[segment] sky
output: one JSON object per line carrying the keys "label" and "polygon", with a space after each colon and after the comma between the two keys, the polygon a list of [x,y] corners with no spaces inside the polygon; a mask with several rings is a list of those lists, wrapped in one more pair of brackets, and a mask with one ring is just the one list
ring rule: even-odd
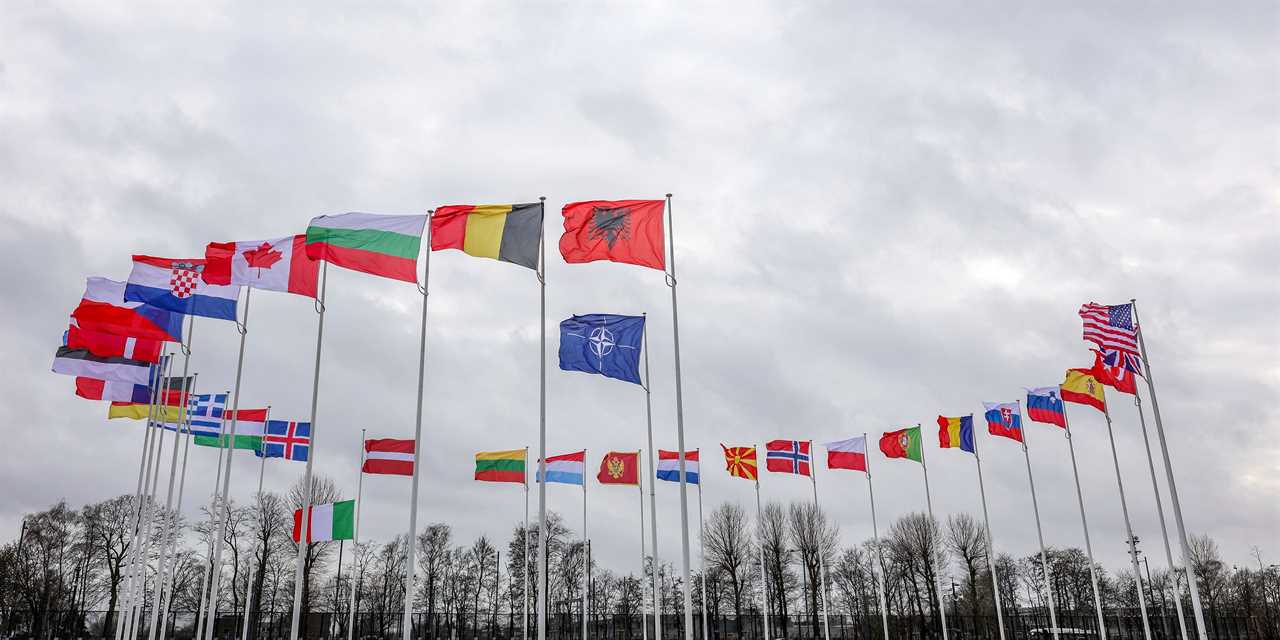
{"label": "sky", "polygon": [[[982,513],[972,455],[936,448],[936,415],[981,414],[983,401],[1011,401],[1092,361],[1076,312],[1083,302],[1138,302],[1187,529],[1215,537],[1228,563],[1280,562],[1280,268],[1280,43],[1275,3],[1041,6],[931,3],[481,4],[39,3],[9,3],[0,30],[0,297],[0,356],[6,362],[0,539],[16,538],[23,515],[65,498],[74,507],[134,491],[141,435],[138,422],[105,419],[106,406],[72,396],[72,379],[49,373],[53,352],[89,275],[125,280],[133,253],[197,258],[207,243],[301,234],[312,216],[345,212],[422,213],[439,205],[547,201],[547,453],[587,449],[591,468],[605,451],[645,448],[645,393],[636,385],[557,369],[558,321],[576,313],[648,314],[655,446],[676,448],[673,295],[658,271],[618,264],[567,265],[555,252],[564,203],[594,199],[657,198],[672,193],[685,442],[703,451],[704,509],[735,501],[754,513],[754,485],[724,474],[718,447],[781,438],[826,441],[923,424],[934,514]],[[450,522],[461,543],[483,534],[504,544],[525,513],[522,487],[472,481],[475,451],[538,446],[540,291],[533,271],[448,250],[431,255],[419,523]],[[330,268],[313,466],[354,497],[362,429],[371,437],[413,437],[422,298],[412,285]],[[309,418],[318,320],[311,299],[263,290],[249,304],[240,403],[292,420]],[[1124,524],[1104,419],[1089,407],[1069,408],[1097,559],[1114,570],[1126,564]],[[1025,461],[1016,443],[978,434],[996,547],[1022,557],[1038,550]],[[1083,537],[1066,441],[1057,427],[1032,423],[1026,431],[1046,544],[1082,547]],[[1116,451],[1134,530],[1154,568],[1166,566],[1137,412],[1127,396],[1111,395]],[[590,483],[586,498],[594,554],[617,572],[638,565],[638,491]],[[201,392],[232,388],[240,336],[230,321],[196,320],[189,359]],[[819,466],[816,491],[849,546],[872,536],[865,477]],[[920,465],[872,454],[879,528],[926,505]],[[362,536],[384,541],[408,529],[409,480],[370,475],[364,481]],[[190,518],[210,499],[216,455],[192,448],[182,509]],[[660,557],[675,560],[680,541],[678,487],[657,486]],[[766,473],[759,488],[765,501],[812,500],[806,479]],[[548,505],[580,531],[581,490],[551,485]],[[235,456],[231,496],[244,502],[255,491],[257,459]],[[274,461],[265,468],[265,488],[280,492],[302,475],[302,464]],[[1160,495],[1169,495],[1156,448]]]}

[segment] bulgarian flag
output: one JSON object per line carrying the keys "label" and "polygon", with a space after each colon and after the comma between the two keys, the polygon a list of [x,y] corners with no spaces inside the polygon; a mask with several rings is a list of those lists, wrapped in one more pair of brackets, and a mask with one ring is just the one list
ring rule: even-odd
{"label": "bulgarian flag", "polygon": [[[312,505],[307,530],[307,543],[340,540],[354,540],[355,500],[347,500],[334,503],[318,504]],[[292,537],[295,543],[299,541],[302,521],[302,509],[296,509],[293,514],[293,524]]]}
{"label": "bulgarian flag", "polygon": [[378,276],[409,282],[416,282],[416,261],[421,245],[421,239],[426,221],[426,215],[383,215],[363,213],[346,213],[337,215],[323,215],[312,219],[307,229],[305,241],[306,256],[314,260],[324,260],[345,268]]}
{"label": "bulgarian flag", "polygon": [[[223,413],[223,430],[226,435],[220,436],[194,435],[193,440],[194,444],[201,446],[214,447],[224,446],[230,442],[230,448],[252,450],[257,451],[261,449],[269,410],[264,408],[234,411],[228,410]],[[236,421],[234,442],[231,436],[231,424],[233,417]]]}

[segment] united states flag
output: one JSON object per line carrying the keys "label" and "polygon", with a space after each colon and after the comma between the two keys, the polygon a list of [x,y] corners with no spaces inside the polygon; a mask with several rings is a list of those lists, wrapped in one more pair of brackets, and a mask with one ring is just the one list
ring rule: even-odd
{"label": "united states flag", "polygon": [[1136,328],[1133,321],[1133,304],[1111,305],[1101,305],[1092,302],[1081,306],[1079,314],[1083,321],[1083,338],[1099,345],[1103,351],[1118,351],[1136,356],[1139,352]]}

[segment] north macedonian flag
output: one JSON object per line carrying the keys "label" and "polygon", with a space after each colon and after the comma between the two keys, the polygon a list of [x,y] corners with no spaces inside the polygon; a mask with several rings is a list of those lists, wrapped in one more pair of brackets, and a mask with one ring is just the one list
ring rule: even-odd
{"label": "north macedonian flag", "polygon": [[905,458],[918,462],[922,462],[921,441],[920,427],[912,427],[910,428],[884,433],[879,442],[880,449],[885,456],[891,458]]}
{"label": "north macedonian flag", "polygon": [[538,268],[539,246],[543,225],[543,205],[538,203],[499,205],[451,205],[437,208],[431,219],[431,250],[457,249],[473,256],[490,258],[534,269]]}
{"label": "north macedonian flag", "polygon": [[475,480],[480,481],[495,482],[526,483],[526,470],[527,450],[523,449],[498,451],[480,452],[475,455]]}
{"label": "north macedonian flag", "polygon": [[758,469],[756,448],[752,446],[728,447],[721,443],[725,455],[726,469],[731,476],[752,480],[756,480],[758,476]]}
{"label": "north macedonian flag", "polygon": [[597,478],[601,484],[639,485],[639,451],[623,452],[610,451],[603,457]]}
{"label": "north macedonian flag", "polygon": [[618,201],[589,201],[569,203],[563,207],[564,231],[559,243],[562,256],[569,263],[582,263],[603,260],[633,264],[665,271],[665,252],[663,224],[665,200],[622,200]]}
{"label": "north macedonian flag", "polygon": [[335,215],[323,215],[312,219],[306,231],[305,254],[312,259],[321,259],[341,267],[374,275],[409,282],[416,282],[416,262],[421,246],[421,239],[426,219],[426,215],[384,215],[364,213],[347,213]]}

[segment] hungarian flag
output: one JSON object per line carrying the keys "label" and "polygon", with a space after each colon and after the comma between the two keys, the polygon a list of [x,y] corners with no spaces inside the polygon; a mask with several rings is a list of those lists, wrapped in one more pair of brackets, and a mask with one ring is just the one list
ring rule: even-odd
{"label": "hungarian flag", "polygon": [[865,435],[838,441],[829,442],[824,445],[828,452],[828,469],[846,469],[867,472],[866,459],[866,446]]}
{"label": "hungarian flag", "polygon": [[232,285],[212,285],[203,281],[201,274],[205,267],[205,259],[180,259],[133,255],[133,268],[125,287],[124,300],[141,302],[177,313],[234,321],[236,317],[236,308],[240,287]]}
{"label": "hungarian flag", "polygon": [[638,265],[665,271],[665,254],[663,217],[665,200],[623,200],[618,201],[589,201],[570,203],[563,207],[564,232],[560,240],[560,252],[567,263],[583,263],[604,260]]}
{"label": "hungarian flag", "polygon": [[758,476],[758,470],[756,449],[752,446],[728,447],[721,443],[725,455],[726,469],[731,476],[752,480],[756,480]]}
{"label": "hungarian flag", "polygon": [[[312,505],[309,513],[307,537],[307,543],[340,540],[354,540],[355,500],[347,500],[339,502]],[[302,522],[302,509],[294,510],[292,537],[295,543],[299,541]]]}
{"label": "hungarian flag", "polygon": [[458,249],[469,255],[494,259],[534,269],[538,269],[539,249],[543,226],[543,205],[539,203],[498,205],[451,205],[437,208],[431,218],[431,250]]}
{"label": "hungarian flag", "polygon": [[[231,448],[258,451],[262,449],[269,409],[254,409],[226,410],[222,412],[221,437],[194,435],[193,440],[194,444],[212,447],[227,446]],[[235,423],[235,435],[233,440],[231,434],[233,419]]]}
{"label": "hungarian flag", "polygon": [[310,259],[324,260],[341,267],[377,276],[408,282],[416,282],[416,260],[420,251],[422,235],[426,220],[426,215],[385,215],[362,213],[347,213],[336,215],[323,215],[312,219],[306,231],[305,250]]}
{"label": "hungarian flag", "polygon": [[153,339],[147,339],[86,330],[79,327],[74,320],[68,328],[66,340],[66,346],[73,349],[86,349],[96,356],[111,357],[116,356],[153,363],[158,363],[164,342]]}
{"label": "hungarian flag", "polygon": [[603,457],[597,477],[598,481],[603,484],[639,485],[639,452],[620,452],[610,451]]}
{"label": "hungarian flag", "polygon": [[921,434],[920,427],[912,427],[884,433],[880,439],[879,446],[885,456],[891,458],[903,458],[922,463]]}
{"label": "hungarian flag", "polygon": [[1021,415],[1020,406],[1015,403],[994,403],[984,402],[985,418],[988,424],[988,432],[992,435],[1009,438],[1019,442],[1023,442]]}
{"label": "hungarian flag", "polygon": [[316,297],[318,288],[319,261],[309,257],[305,250],[306,235],[296,235],[277,239],[218,243],[208,243],[205,252],[205,266],[202,277],[206,283],[220,285],[238,285]]}
{"label": "hungarian flag", "polygon": [[794,474],[807,476],[811,475],[810,443],[806,441],[784,440],[774,440],[766,443],[766,466],[768,471]]}
{"label": "hungarian flag", "polygon": [[365,444],[365,460],[362,466],[362,473],[412,476],[414,471],[415,453],[415,441],[411,439],[366,439]]}
{"label": "hungarian flag", "polygon": [[175,342],[181,342],[183,315],[139,302],[125,302],[124,297],[126,283],[99,277],[89,277],[86,282],[86,288],[80,303],[71,315],[78,326],[85,330],[144,339]]}
{"label": "hungarian flag", "polygon": [[1061,387],[1062,401],[1089,405],[1105,413],[1107,409],[1103,384],[1094,377],[1090,369],[1069,369],[1066,373],[1066,377]]}

